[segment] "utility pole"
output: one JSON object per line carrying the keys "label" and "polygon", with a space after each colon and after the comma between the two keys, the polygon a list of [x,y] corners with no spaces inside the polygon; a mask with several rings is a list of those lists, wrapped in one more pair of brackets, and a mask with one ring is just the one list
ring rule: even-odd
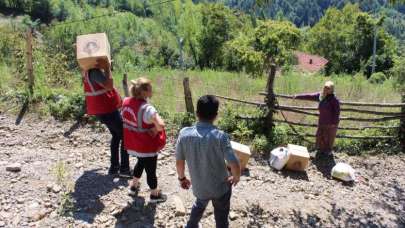
{"label": "utility pole", "polygon": [[[373,45],[373,49],[372,66],[371,75],[375,73],[376,62],[376,58],[377,40],[377,27],[381,25],[383,21],[383,17],[377,20],[379,21],[374,25],[374,34]],[[382,6],[382,8],[385,8],[387,1],[385,1]],[[377,8],[375,8],[374,11],[374,15],[377,15]]]}
{"label": "utility pole", "polygon": [[376,51],[377,35],[377,25],[375,25],[374,28],[374,34],[373,45],[373,49],[372,66],[371,75],[374,74],[376,65]]}
{"label": "utility pole", "polygon": [[181,36],[180,38],[178,38],[179,47],[180,55],[179,59],[179,63],[181,70],[184,70],[184,66],[183,53],[183,48],[184,40]]}

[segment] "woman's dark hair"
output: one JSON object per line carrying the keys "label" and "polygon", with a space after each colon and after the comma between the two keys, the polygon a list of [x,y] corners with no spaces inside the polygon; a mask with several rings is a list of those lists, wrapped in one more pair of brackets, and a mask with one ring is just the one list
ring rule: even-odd
{"label": "woman's dark hair", "polygon": [[215,96],[211,95],[205,95],[201,97],[200,97],[197,103],[197,113],[198,117],[202,120],[211,121],[215,119],[218,113],[219,103],[218,99]]}

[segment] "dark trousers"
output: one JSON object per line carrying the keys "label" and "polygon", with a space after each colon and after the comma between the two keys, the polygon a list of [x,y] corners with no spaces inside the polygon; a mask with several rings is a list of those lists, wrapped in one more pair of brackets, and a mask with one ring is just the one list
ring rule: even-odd
{"label": "dark trousers", "polygon": [[[110,147],[111,151],[111,156],[110,160],[112,169],[120,169],[121,171],[125,171],[129,170],[129,157],[127,152],[124,148],[123,141],[123,124],[121,116],[118,110],[111,113],[101,115],[97,115],[98,120],[102,123],[106,125],[110,132],[112,136]],[[119,162],[119,153],[121,158],[121,162]]]}
{"label": "dark trousers", "polygon": [[[228,217],[230,209],[230,201],[232,193],[232,187],[230,190],[220,198],[211,200],[214,208],[214,215],[216,223],[216,228],[228,228],[229,224]],[[186,228],[198,228],[199,223],[208,204],[210,200],[202,200],[197,198],[192,208],[189,220],[187,224]]]}
{"label": "dark trousers", "polygon": [[157,156],[153,156],[155,157],[138,157],[138,160],[134,168],[133,174],[134,176],[135,177],[139,179],[142,175],[144,169],[146,171],[147,179],[147,183],[151,190],[152,189],[156,189],[157,187],[157,178],[156,174],[157,164]]}

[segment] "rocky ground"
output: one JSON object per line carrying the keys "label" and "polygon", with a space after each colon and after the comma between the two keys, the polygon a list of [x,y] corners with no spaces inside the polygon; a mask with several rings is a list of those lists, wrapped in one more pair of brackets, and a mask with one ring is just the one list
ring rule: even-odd
{"label": "rocky ground", "polygon": [[[168,201],[160,204],[149,203],[149,193],[144,179],[139,197],[133,198],[127,194],[128,180],[106,175],[109,162],[109,135],[104,128],[91,125],[81,126],[68,135],[72,122],[61,123],[53,120],[40,120],[36,116],[27,116],[17,127],[13,116],[0,113],[0,227],[172,227],[182,227],[187,220],[193,200],[192,191],[180,190],[175,172],[174,146],[170,142],[159,158],[158,174],[160,187],[168,194]],[[387,156],[382,155],[375,156],[353,157],[340,153],[336,155],[335,160],[312,159],[311,164],[306,173],[299,173],[287,171],[273,171],[264,161],[252,159],[249,165],[250,171],[243,176],[239,185],[234,190],[230,215],[231,227],[405,227],[405,155]],[[361,176],[359,183],[346,184],[330,178],[329,170],[333,162],[343,161],[351,164]],[[214,216],[210,205],[202,221],[203,227],[214,227]],[[131,157],[131,166],[135,164],[136,159]]]}

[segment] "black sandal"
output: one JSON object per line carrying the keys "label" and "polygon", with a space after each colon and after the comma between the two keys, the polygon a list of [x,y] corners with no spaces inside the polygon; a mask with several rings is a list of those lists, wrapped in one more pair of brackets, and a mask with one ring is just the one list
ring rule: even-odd
{"label": "black sandal", "polygon": [[160,192],[159,191],[158,195],[156,195],[150,194],[150,202],[153,203],[165,202],[167,199],[167,195],[164,194]]}

